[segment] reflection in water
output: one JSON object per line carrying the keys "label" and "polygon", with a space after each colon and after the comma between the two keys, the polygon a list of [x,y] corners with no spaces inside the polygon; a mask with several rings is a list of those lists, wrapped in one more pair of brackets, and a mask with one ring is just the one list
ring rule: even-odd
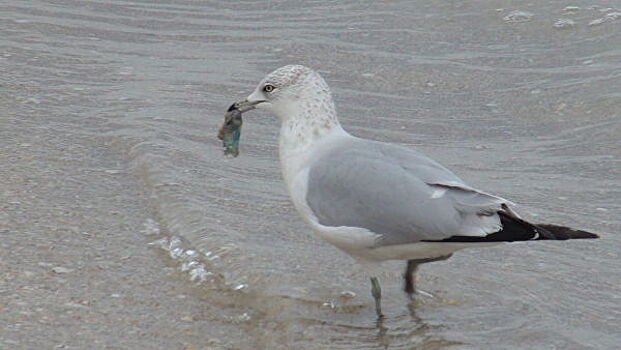
{"label": "reflection in water", "polygon": [[[425,322],[422,318],[417,315],[416,303],[410,303],[407,305],[408,313],[393,317],[383,317],[376,320],[375,325],[377,332],[374,339],[378,349],[401,348],[432,349],[443,349],[452,347],[464,343],[453,341],[449,341],[440,334],[443,326],[439,325],[432,326]],[[406,319],[410,327],[405,328],[401,326]]]}
{"label": "reflection in water", "polygon": [[379,317],[376,321],[376,326],[378,331],[377,335],[376,340],[379,346],[379,348],[388,349],[390,342],[389,338],[387,336],[388,328],[384,326],[384,317]]}

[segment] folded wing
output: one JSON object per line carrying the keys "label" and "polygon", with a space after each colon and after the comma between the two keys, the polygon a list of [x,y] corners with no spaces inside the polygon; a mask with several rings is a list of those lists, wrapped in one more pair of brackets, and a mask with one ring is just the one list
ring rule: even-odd
{"label": "folded wing", "polygon": [[310,166],[306,200],[320,224],[333,227],[343,226],[364,228],[380,235],[377,245],[412,243],[427,240],[443,240],[455,236],[483,237],[502,228],[498,212],[507,207],[508,201],[468,187],[454,174],[436,162],[417,152],[398,146],[354,138],[335,145]]}

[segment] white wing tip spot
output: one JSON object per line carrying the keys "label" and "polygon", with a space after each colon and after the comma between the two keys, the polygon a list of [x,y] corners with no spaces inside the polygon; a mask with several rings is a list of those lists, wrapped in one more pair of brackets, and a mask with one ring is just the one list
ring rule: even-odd
{"label": "white wing tip spot", "polygon": [[447,191],[447,189],[446,188],[443,188],[439,189],[434,189],[434,190],[431,195],[431,198],[434,199],[441,198]]}

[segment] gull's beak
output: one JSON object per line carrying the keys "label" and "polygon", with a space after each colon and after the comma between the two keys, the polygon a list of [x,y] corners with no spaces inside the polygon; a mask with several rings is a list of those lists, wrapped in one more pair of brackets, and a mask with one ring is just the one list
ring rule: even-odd
{"label": "gull's beak", "polygon": [[255,105],[257,104],[250,103],[250,102],[246,100],[241,100],[243,101],[239,101],[232,104],[227,111],[228,112],[232,112],[233,110],[237,110],[243,113],[245,112],[256,108]]}
{"label": "gull's beak", "polygon": [[247,105],[256,106],[255,109],[260,104],[266,102],[265,97],[259,89],[257,89],[251,94],[247,97],[246,101]]}
{"label": "gull's beak", "polygon": [[255,91],[244,100],[236,102],[228,108],[228,112],[235,110],[237,110],[243,113],[255,109],[260,104],[266,101],[261,94]]}
{"label": "gull's beak", "polygon": [[252,110],[256,108],[258,104],[263,102],[266,100],[250,100],[246,99],[246,100],[239,101],[234,103],[234,104],[229,107],[229,112],[235,109],[236,109],[243,113]]}

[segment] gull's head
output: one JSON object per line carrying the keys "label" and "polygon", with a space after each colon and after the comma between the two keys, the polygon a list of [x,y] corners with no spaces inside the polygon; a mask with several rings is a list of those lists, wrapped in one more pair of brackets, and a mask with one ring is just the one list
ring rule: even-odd
{"label": "gull's head", "polygon": [[300,65],[288,65],[277,69],[269,74],[261,81],[253,92],[248,97],[244,103],[258,108],[267,110],[278,116],[283,121],[293,117],[301,116],[310,110],[323,109],[325,112],[333,114],[334,108],[329,87],[320,75],[310,68]]}

